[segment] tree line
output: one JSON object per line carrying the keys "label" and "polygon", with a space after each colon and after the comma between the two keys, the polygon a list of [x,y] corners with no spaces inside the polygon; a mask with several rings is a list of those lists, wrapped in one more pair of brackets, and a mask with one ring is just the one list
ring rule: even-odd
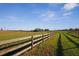
{"label": "tree line", "polygon": [[[28,31],[38,32],[41,31],[49,31],[49,29],[44,29],[36,28],[33,30],[8,30],[8,29],[5,31],[23,31],[21,32]],[[0,31],[4,31],[3,27],[2,29],[1,27]]]}
{"label": "tree line", "polygon": [[37,32],[42,31],[49,31],[49,29],[43,29],[37,28],[31,31]]}
{"label": "tree line", "polygon": [[63,31],[79,31],[79,28],[73,28],[75,29],[71,28],[69,29],[63,29]]}

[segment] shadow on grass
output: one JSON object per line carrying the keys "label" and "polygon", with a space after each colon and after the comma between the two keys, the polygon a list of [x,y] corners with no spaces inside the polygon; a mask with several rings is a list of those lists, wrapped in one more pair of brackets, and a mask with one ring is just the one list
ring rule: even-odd
{"label": "shadow on grass", "polygon": [[61,34],[59,34],[59,36],[57,44],[56,56],[63,56],[64,55],[62,45],[61,38]]}
{"label": "shadow on grass", "polygon": [[69,47],[71,48],[63,49],[64,50],[74,49],[78,47]]}
{"label": "shadow on grass", "polygon": [[71,36],[79,39],[79,37],[76,36],[68,33],[67,34]]}
{"label": "shadow on grass", "polygon": [[75,44],[77,48],[79,48],[79,44],[77,43],[65,34],[64,34],[67,39],[71,42]]}

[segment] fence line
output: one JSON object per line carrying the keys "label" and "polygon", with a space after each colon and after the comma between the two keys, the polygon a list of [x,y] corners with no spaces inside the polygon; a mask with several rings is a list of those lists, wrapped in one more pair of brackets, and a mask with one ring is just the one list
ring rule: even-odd
{"label": "fence line", "polygon": [[34,49],[32,48],[37,45],[42,42],[43,42],[49,38],[50,36],[50,34],[48,33],[40,35],[31,36],[23,38],[16,39],[12,40],[4,41],[0,42],[0,55],[7,55],[5,56],[10,55],[20,55],[26,51],[30,49]]}

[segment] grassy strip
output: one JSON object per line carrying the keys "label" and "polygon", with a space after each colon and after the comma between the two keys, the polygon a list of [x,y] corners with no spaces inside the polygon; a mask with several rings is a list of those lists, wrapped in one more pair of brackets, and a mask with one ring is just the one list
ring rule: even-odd
{"label": "grassy strip", "polygon": [[69,38],[70,39],[74,42],[79,45],[79,38],[77,38],[71,35],[65,33]]}
{"label": "grassy strip", "polygon": [[68,31],[70,32],[66,31],[67,32],[71,35],[73,35],[75,37],[79,37],[79,31]]}
{"label": "grassy strip", "polygon": [[26,52],[23,54],[21,55],[26,55],[35,56],[33,55],[38,56],[48,56],[55,55],[55,51],[57,50],[55,50],[57,45],[56,42],[57,44],[58,34],[59,33],[55,33],[55,34],[56,35],[52,34],[55,35],[48,40],[43,42],[31,50],[32,51]]}
{"label": "grassy strip", "polygon": [[[69,35],[65,33],[65,37],[68,39],[65,39],[69,41],[69,44],[67,47],[69,48],[63,50],[68,51],[64,53],[66,54],[64,55],[70,56],[68,55],[74,56],[78,56],[79,54],[79,47],[78,49],[79,44],[77,42],[75,37],[74,39],[74,37]],[[65,45],[67,45],[68,43],[67,41],[66,44],[62,44]],[[64,42],[65,42],[65,41],[64,40]],[[79,42],[79,41],[78,40],[78,42]]]}
{"label": "grassy strip", "polygon": [[61,37],[62,47],[63,48],[62,52],[63,52],[65,56],[70,56],[74,55],[74,51],[73,53],[75,47],[76,47],[73,43],[69,41],[67,37],[61,33]]}
{"label": "grassy strip", "polygon": [[79,39],[79,37],[76,35],[70,33],[66,33],[71,36]]}

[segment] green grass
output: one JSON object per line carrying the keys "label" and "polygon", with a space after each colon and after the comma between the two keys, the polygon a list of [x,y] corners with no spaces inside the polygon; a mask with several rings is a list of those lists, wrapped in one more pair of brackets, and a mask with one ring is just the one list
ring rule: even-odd
{"label": "green grass", "polygon": [[[53,36],[48,40],[44,42],[37,46],[27,53],[22,54],[25,55],[35,55],[39,56],[37,55],[41,56],[45,55],[44,56],[48,55],[47,56],[49,55],[52,56],[50,55],[55,56],[61,56],[59,55],[64,56],[79,56],[79,39],[72,36],[68,34],[67,35],[67,31],[63,32],[65,31],[55,31],[54,34],[54,36]],[[74,44],[74,42],[75,42],[75,43]]]}
{"label": "green grass", "polygon": [[0,41],[4,40],[13,39],[17,38],[30,36],[33,35],[37,35],[46,33],[48,32],[26,32],[14,31],[0,31]]}
{"label": "green grass", "polygon": [[74,54],[74,51],[73,53],[74,49],[72,49],[76,46],[71,42],[62,34],[61,33],[61,38],[63,51],[62,50],[63,54],[63,55],[70,56]]}
{"label": "green grass", "polygon": [[[50,38],[50,39],[47,40],[38,45],[28,52],[27,52],[21,55],[29,55],[34,56],[32,55],[39,56],[59,56],[57,55],[61,56],[59,55],[66,56],[79,56],[79,38],[77,38],[71,35],[74,35],[78,37],[78,36],[73,33],[75,32],[61,31],[54,31]],[[28,36],[32,35],[43,34],[48,32],[16,32],[12,31],[14,32],[10,31],[0,31],[0,40],[5,40],[15,38]]]}
{"label": "green grass", "polygon": [[[73,45],[72,46],[74,46],[74,47],[71,47],[72,49],[71,50],[74,50],[71,52],[72,54],[71,55],[73,55],[73,56],[79,56],[79,39],[74,37],[67,34],[66,34],[71,39],[71,43],[73,43]],[[72,52],[73,52],[73,53]]]}
{"label": "green grass", "polygon": [[[47,40],[44,42],[43,42],[37,46],[27,53],[27,52],[22,55],[31,55],[34,56],[32,55],[39,56],[49,56],[57,54],[55,52],[57,47],[55,46],[57,46],[57,42],[59,35],[58,33],[54,33],[51,38]],[[54,35],[54,36],[53,37],[53,35]]]}
{"label": "green grass", "polygon": [[[68,31],[69,34],[79,37],[79,31]],[[66,30],[66,32],[67,32],[67,31]]]}

